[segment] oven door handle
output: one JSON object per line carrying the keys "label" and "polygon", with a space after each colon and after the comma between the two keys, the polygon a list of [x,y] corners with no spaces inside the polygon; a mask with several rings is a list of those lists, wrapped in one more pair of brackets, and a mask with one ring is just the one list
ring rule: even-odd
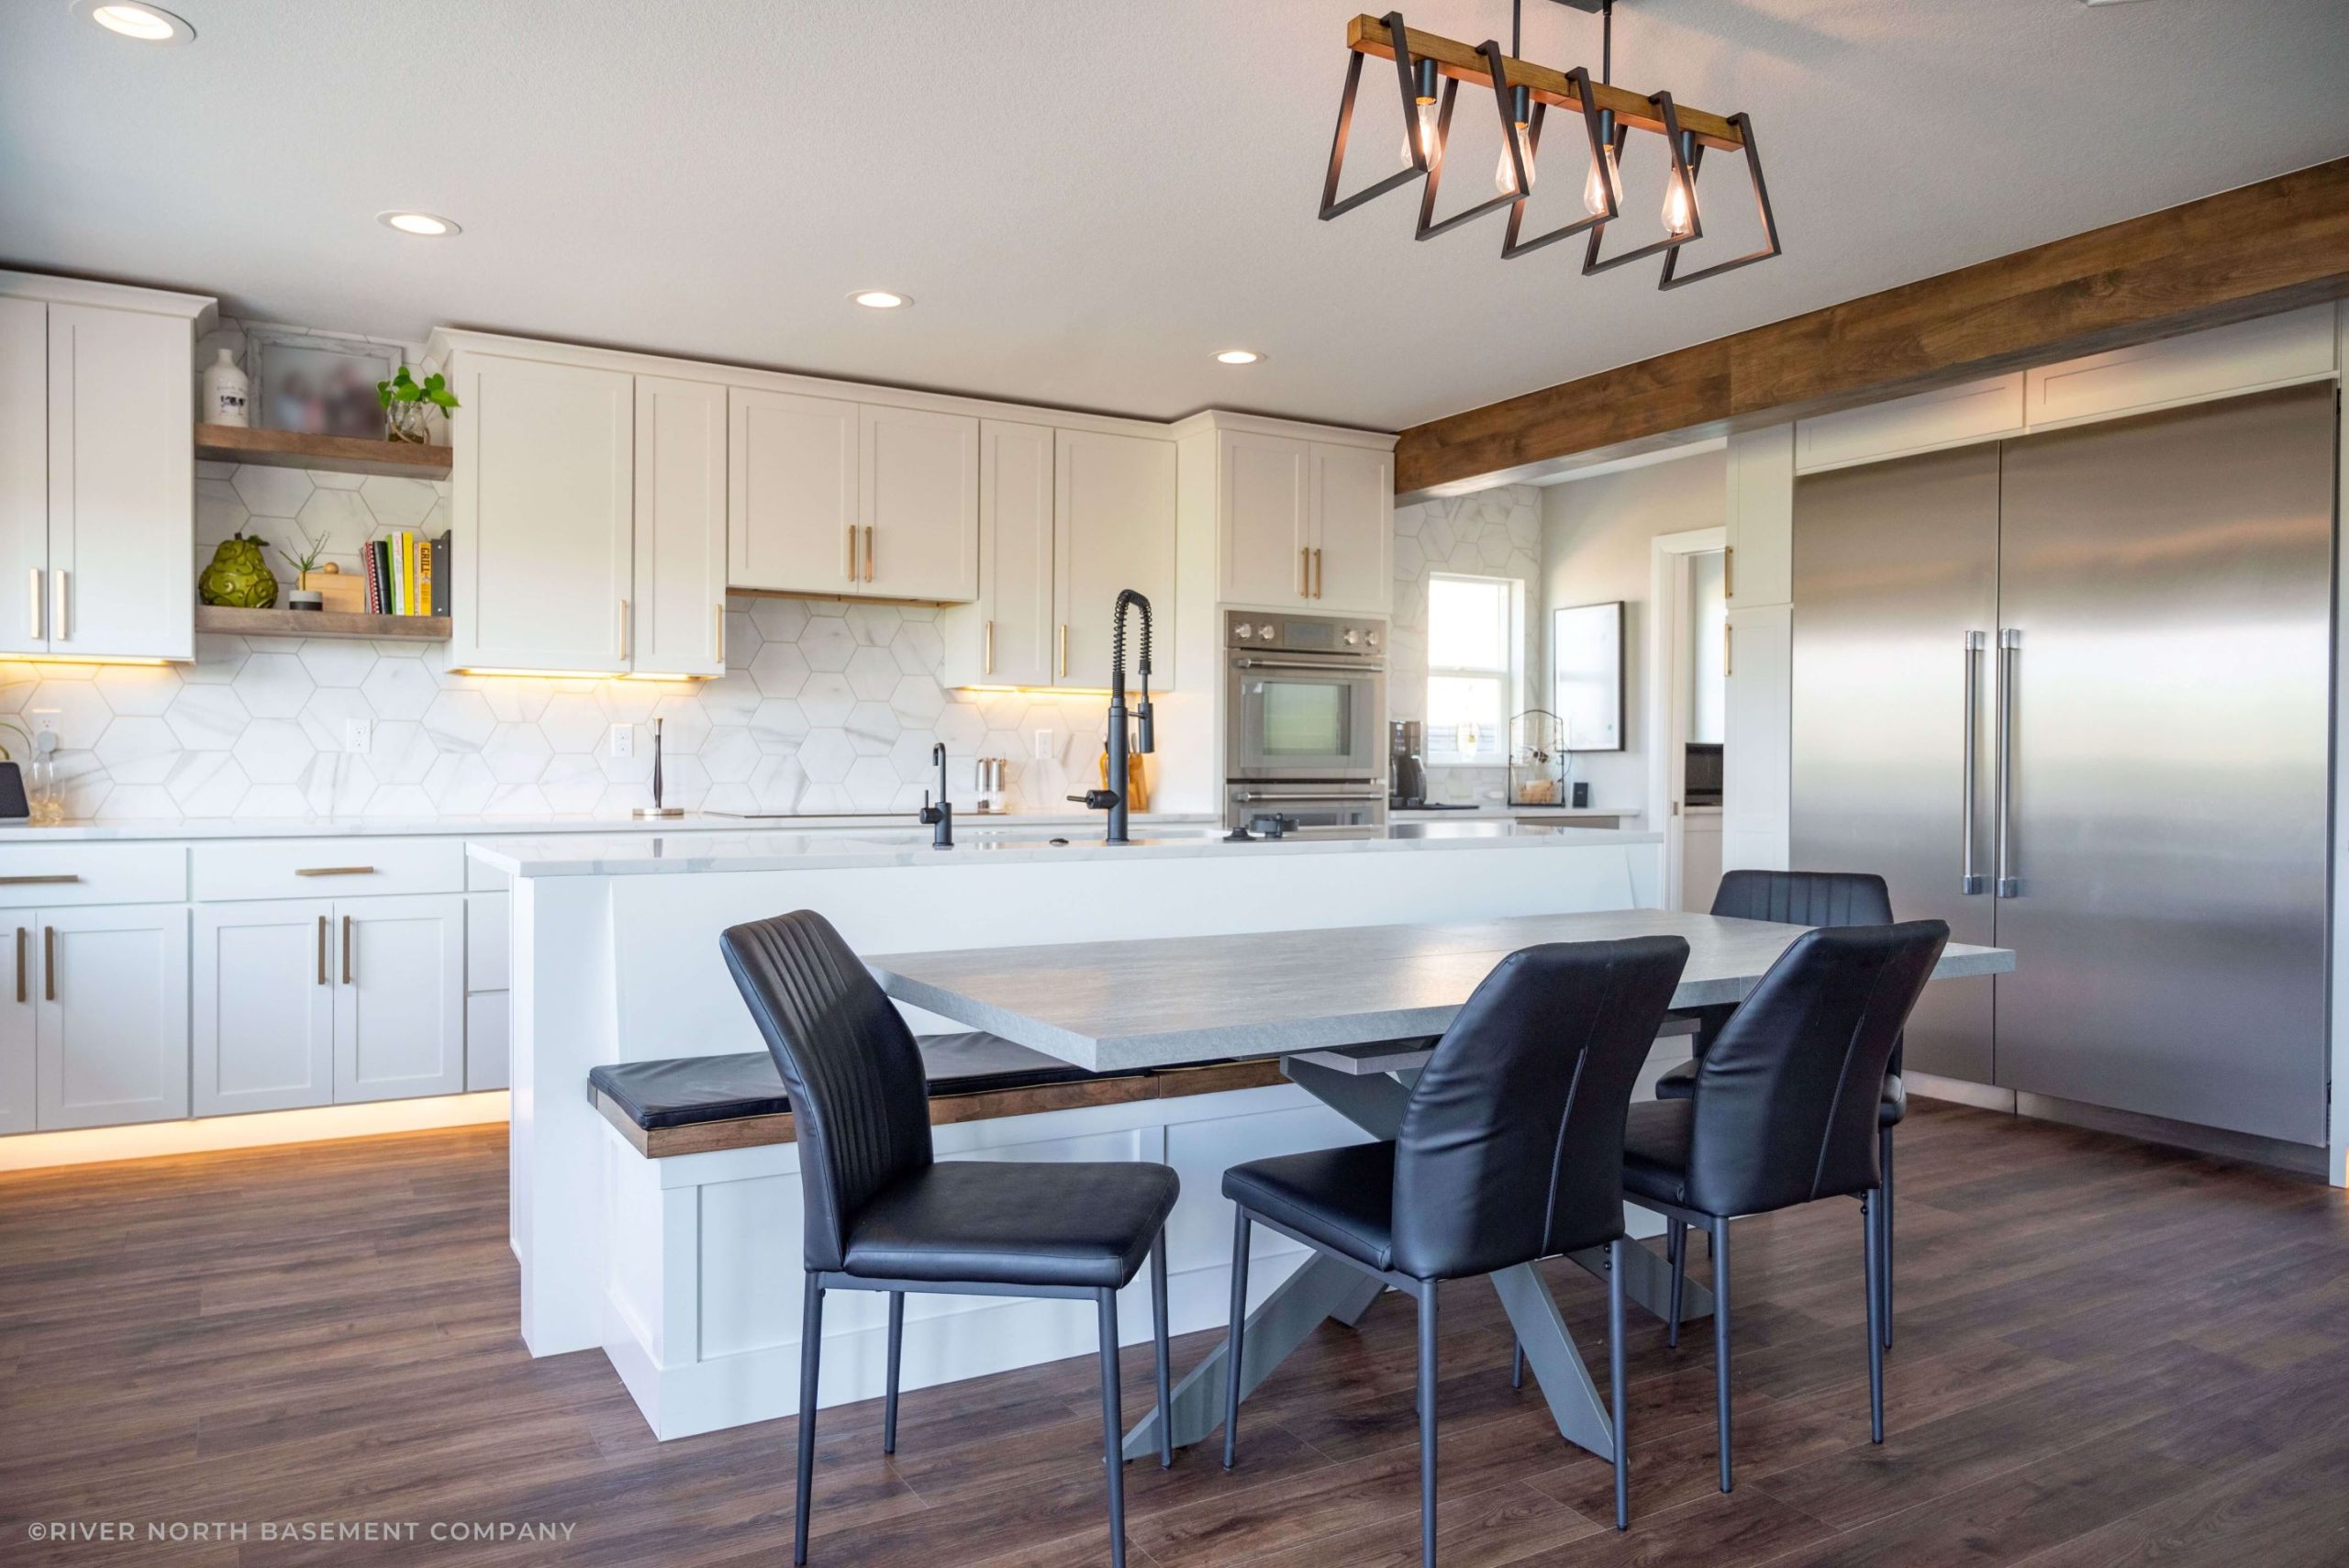
{"label": "oven door handle", "polygon": [[1320,792],[1309,793],[1248,791],[1239,792],[1232,797],[1240,804],[1308,803],[1330,802],[1376,802],[1387,798],[1386,790],[1364,792]]}
{"label": "oven door handle", "polygon": [[1341,657],[1326,662],[1300,660],[1266,660],[1241,657],[1231,660],[1231,667],[1238,670],[1267,670],[1308,672],[1319,673],[1384,673],[1384,664]]}

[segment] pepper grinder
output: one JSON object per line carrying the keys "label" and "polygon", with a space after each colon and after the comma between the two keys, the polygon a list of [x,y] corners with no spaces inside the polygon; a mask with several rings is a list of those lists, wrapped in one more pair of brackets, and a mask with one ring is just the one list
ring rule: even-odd
{"label": "pepper grinder", "polygon": [[682,808],[666,806],[663,803],[662,741],[662,720],[657,717],[653,721],[653,754],[651,782],[652,806],[633,808],[632,817],[640,819],[662,819],[682,817],[685,814]]}

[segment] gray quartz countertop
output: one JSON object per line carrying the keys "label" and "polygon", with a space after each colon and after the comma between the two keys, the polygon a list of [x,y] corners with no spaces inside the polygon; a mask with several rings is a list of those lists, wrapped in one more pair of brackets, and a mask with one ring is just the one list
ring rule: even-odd
{"label": "gray quartz countertop", "polygon": [[1408,852],[1541,851],[1659,842],[1658,835],[1614,830],[1518,826],[1510,823],[1410,824],[1349,836],[1327,835],[1230,843],[1219,826],[1152,827],[1128,846],[1107,846],[1097,818],[1063,829],[1033,825],[957,824],[952,850],[935,850],[927,830],[827,832],[768,831],[723,834],[484,838],[468,844],[471,857],[508,875],[524,877],[664,874],[894,866],[945,867],[1112,858],[1275,857]]}
{"label": "gray quartz countertop", "polygon": [[[275,818],[226,817],[108,821],[77,820],[42,828],[23,824],[0,827],[0,846],[72,841],[189,840],[274,838],[427,837],[497,838],[591,835],[601,837],[712,833],[743,834],[761,830],[894,832],[912,829],[909,812],[758,819],[694,813],[681,818],[652,820],[603,817],[444,816],[426,818],[304,817]],[[1099,813],[994,813],[957,817],[972,827],[1098,828]],[[1136,816],[1137,825],[1206,825],[1213,819],[1205,814],[1161,813]]]}

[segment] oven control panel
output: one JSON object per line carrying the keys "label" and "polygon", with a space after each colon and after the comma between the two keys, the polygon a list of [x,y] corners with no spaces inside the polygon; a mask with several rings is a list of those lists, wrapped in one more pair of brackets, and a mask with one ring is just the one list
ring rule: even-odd
{"label": "oven control panel", "polygon": [[1294,653],[1381,658],[1385,656],[1386,628],[1383,620],[1286,615],[1259,611],[1228,611],[1226,617],[1226,646],[1233,651],[1258,650]]}

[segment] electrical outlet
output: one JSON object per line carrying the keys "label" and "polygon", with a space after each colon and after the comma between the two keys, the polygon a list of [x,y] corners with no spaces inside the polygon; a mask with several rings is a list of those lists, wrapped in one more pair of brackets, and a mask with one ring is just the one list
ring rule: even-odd
{"label": "electrical outlet", "polygon": [[1032,740],[1033,756],[1036,761],[1050,761],[1052,755],[1052,733],[1049,729],[1040,728],[1033,732]]}
{"label": "electrical outlet", "polygon": [[345,723],[343,750],[348,753],[366,754],[372,751],[373,723],[372,719],[348,718]]}
{"label": "electrical outlet", "polygon": [[634,753],[634,725],[628,723],[616,723],[610,728],[608,744],[608,756],[614,759],[630,759]]}
{"label": "electrical outlet", "polygon": [[55,733],[56,709],[32,710],[31,716],[33,731],[36,735]]}

